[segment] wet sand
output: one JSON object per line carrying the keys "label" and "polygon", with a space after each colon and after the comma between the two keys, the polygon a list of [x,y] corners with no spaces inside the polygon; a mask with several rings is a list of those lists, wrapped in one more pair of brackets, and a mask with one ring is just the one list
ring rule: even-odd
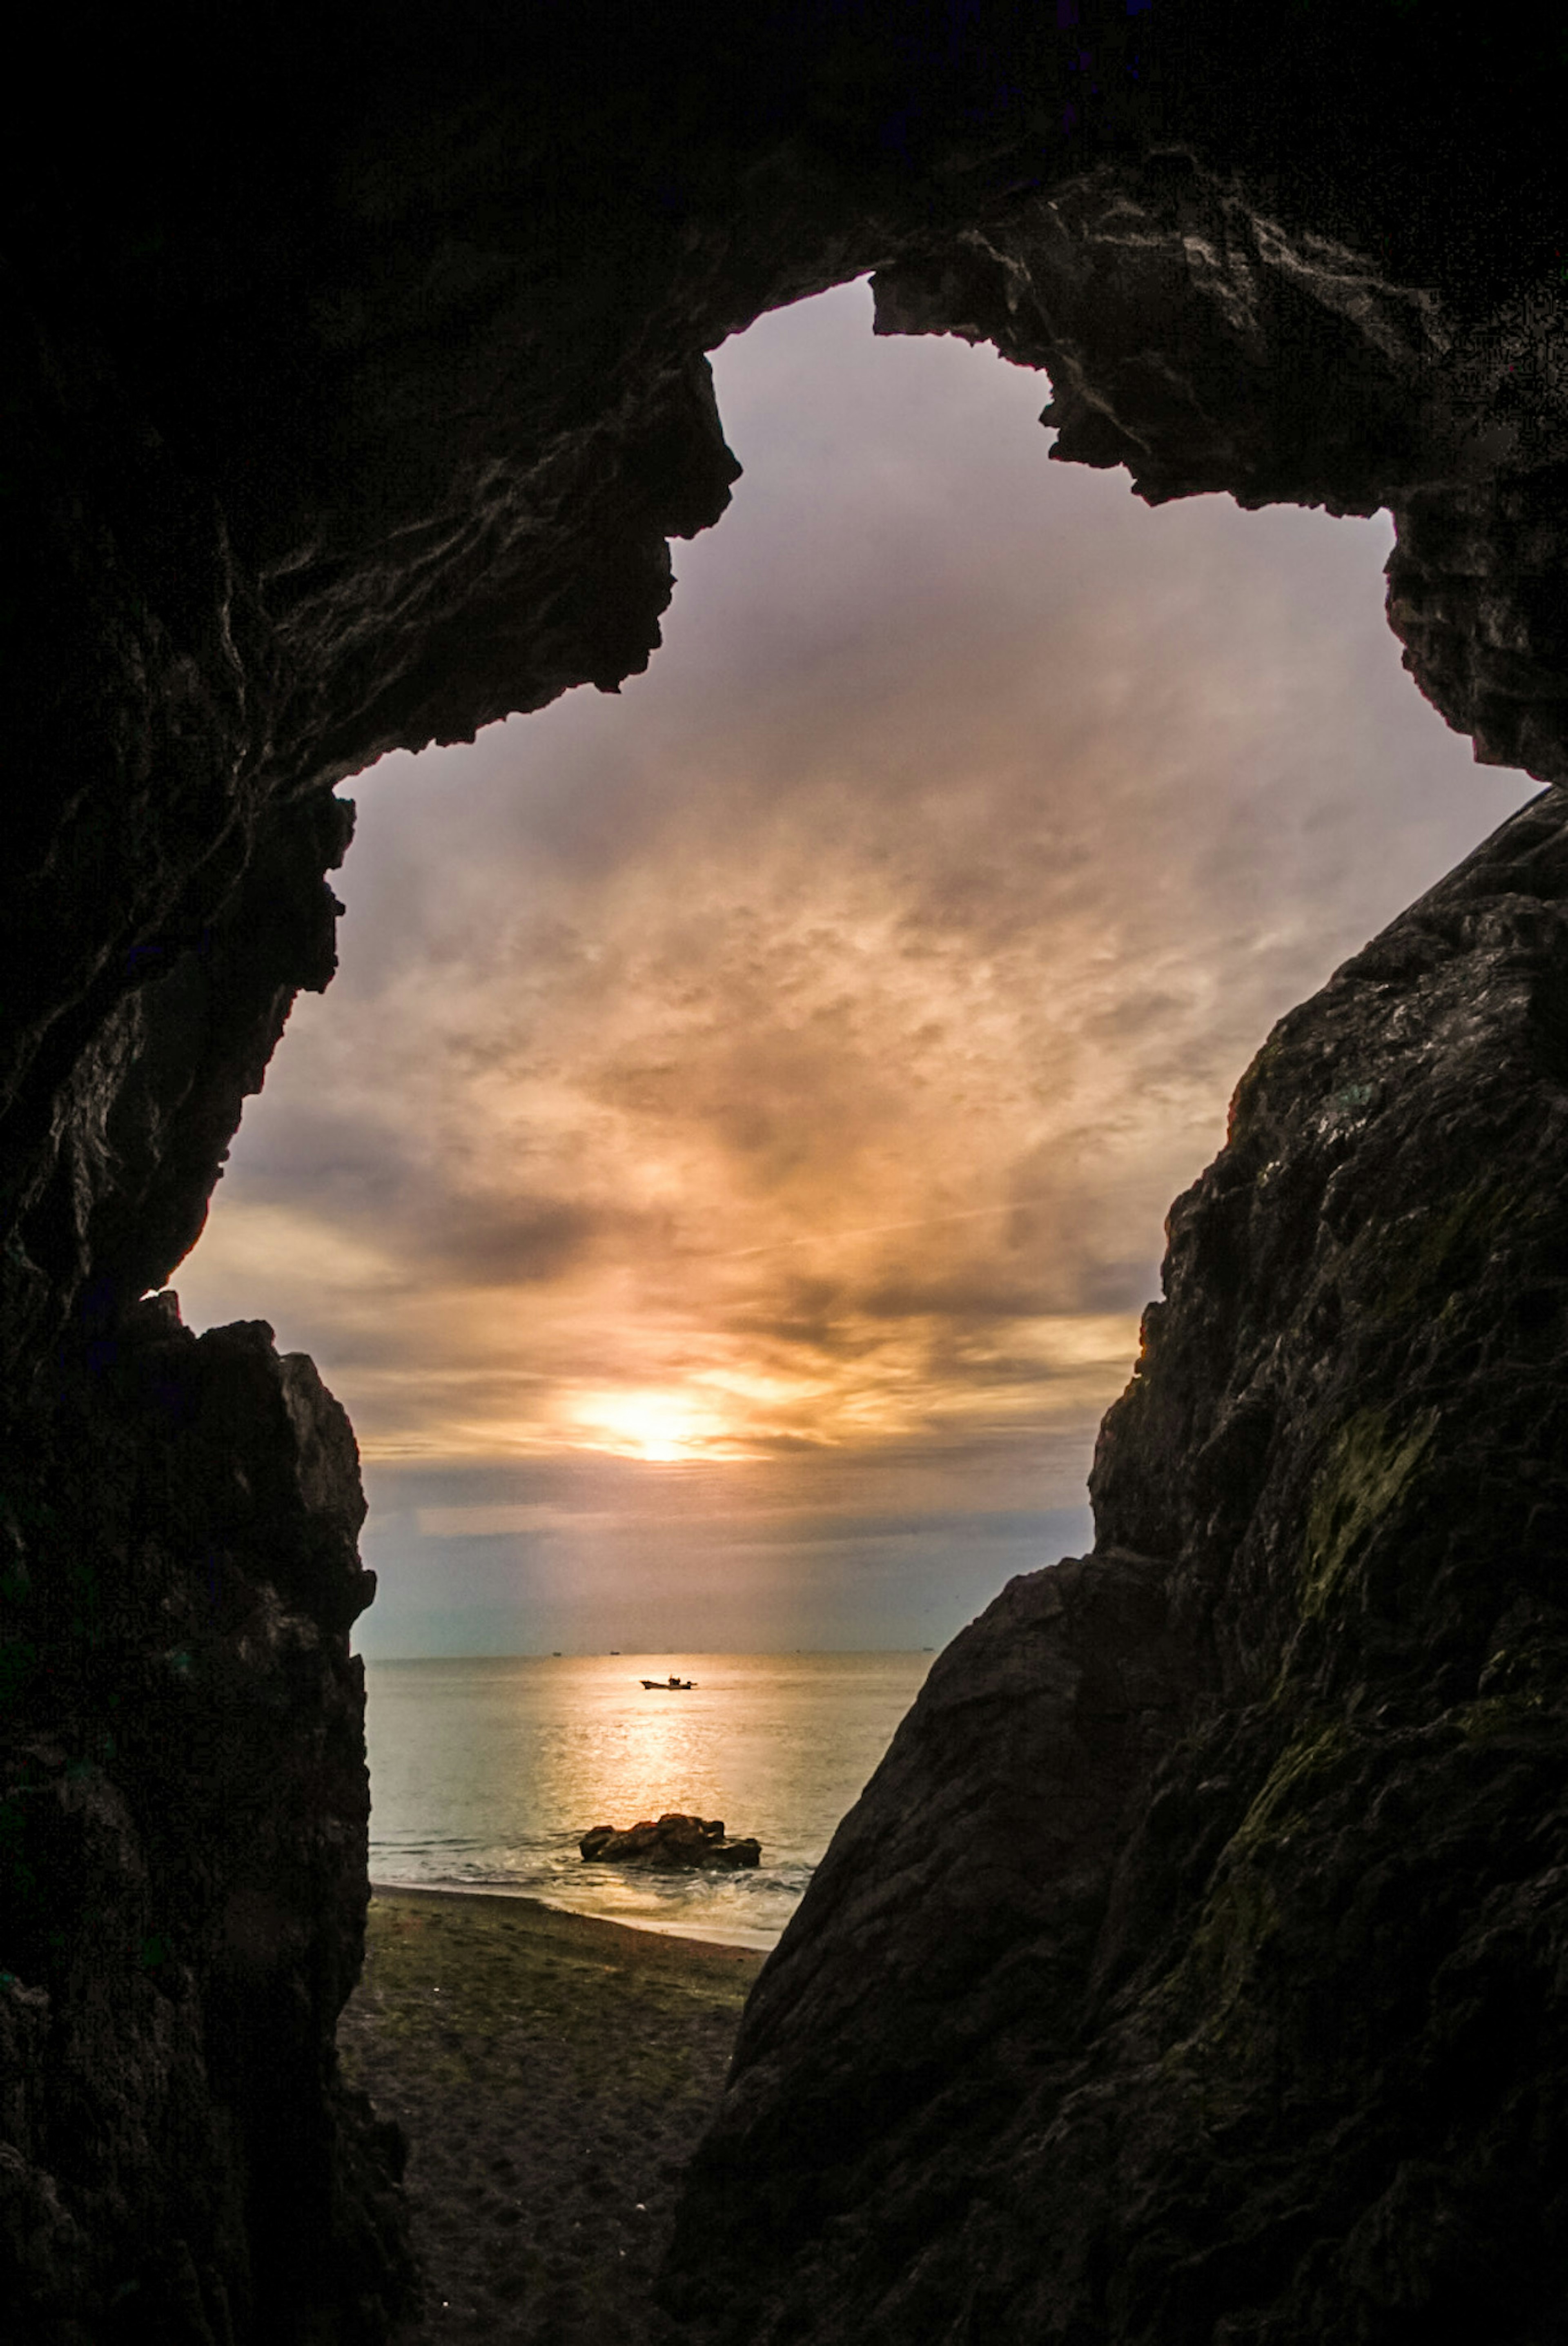
{"label": "wet sand", "polygon": [[660,2346],[677,2333],[651,2306],[649,2292],[672,2219],[677,2181],[720,2091],[742,2004],[764,1957],[758,1953],[565,1914],[530,1900],[378,1887],[371,1902],[365,1974],[339,2025],[344,2074],[402,2125],[411,2142],[406,2185],[428,2296],[424,2320],[407,2333],[408,2346],[434,2341],[537,2341],[539,2346]]}

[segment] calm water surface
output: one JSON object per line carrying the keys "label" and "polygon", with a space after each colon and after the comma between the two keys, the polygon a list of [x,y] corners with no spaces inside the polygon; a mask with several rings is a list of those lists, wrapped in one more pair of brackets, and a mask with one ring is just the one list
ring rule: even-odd
{"label": "calm water surface", "polygon": [[[514,1892],[581,1912],[761,1948],[775,1944],[841,1817],[859,1796],[935,1658],[928,1653],[811,1655],[608,1656],[367,1662],[372,1877],[379,1882]],[[650,1874],[582,1862],[576,1841],[595,1823],[628,1824],[667,1810],[722,1818],[730,1834],[756,1836],[763,1845],[760,1867],[734,1874]],[[638,1681],[677,1670],[695,1679],[691,1693],[645,1692]]]}

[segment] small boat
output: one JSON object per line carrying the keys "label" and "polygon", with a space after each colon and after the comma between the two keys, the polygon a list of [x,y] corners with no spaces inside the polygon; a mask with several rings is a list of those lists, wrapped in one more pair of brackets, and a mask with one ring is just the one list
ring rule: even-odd
{"label": "small boat", "polygon": [[666,1690],[687,1691],[692,1689],[694,1682],[689,1679],[682,1679],[673,1674],[664,1680],[643,1678],[640,1682],[645,1690]]}

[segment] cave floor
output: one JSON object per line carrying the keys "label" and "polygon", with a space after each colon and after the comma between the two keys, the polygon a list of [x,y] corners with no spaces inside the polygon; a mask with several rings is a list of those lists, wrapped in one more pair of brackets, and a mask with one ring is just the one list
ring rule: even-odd
{"label": "cave floor", "polygon": [[399,2341],[545,2341],[556,2346],[655,2346],[676,2334],[650,2301],[681,2171],[714,2107],[759,1954],[599,1923],[507,1897],[379,1889],[371,1903],[364,1974],[339,2025],[342,2071],[402,2127],[411,2142],[406,2185],[426,2293],[425,2315]]}

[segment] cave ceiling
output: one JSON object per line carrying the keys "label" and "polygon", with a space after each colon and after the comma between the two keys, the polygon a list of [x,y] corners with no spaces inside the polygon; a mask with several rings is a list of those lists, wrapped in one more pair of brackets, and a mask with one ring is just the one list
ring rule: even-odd
{"label": "cave ceiling", "polygon": [[[104,2336],[110,2304],[208,2308],[168,2337],[371,2338],[404,2284],[387,2146],[328,2080],[333,2020],[356,1971],[365,1892],[363,1748],[346,1626],[369,1593],[351,1550],[361,1505],[347,1423],[299,1356],[279,1362],[261,1323],[195,1340],[146,1304],[196,1239],[246,1096],[259,1089],[296,991],[331,979],[336,869],[352,824],[336,787],[390,750],[458,740],[585,682],[611,692],[654,654],[671,587],[669,542],[718,522],[735,478],[705,354],[765,311],[871,271],[881,331],[983,338],[1048,379],[1057,460],[1120,467],[1150,501],[1212,491],[1394,516],[1388,612],[1417,687],[1487,760],[1568,780],[1568,373],[1563,362],[1562,35],[1543,11],[1371,0],[1353,9],[1219,0],[766,0],[738,6],[450,4],[52,12],[25,86],[5,174],[10,828],[4,873],[0,1321],[8,1380],[5,1760],[42,1837],[14,1882],[10,2045],[26,2081],[7,2178],[28,2337]],[[1462,1028],[1452,986],[1481,971],[1516,1064],[1554,1086],[1549,950],[1512,897],[1555,898],[1555,847],[1479,863],[1442,919],[1492,923],[1469,961],[1428,923],[1401,950],[1444,1035]],[[1160,1613],[1146,1557],[1083,1605]],[[301,2146],[297,2173],[257,2181],[279,2125]],[[1269,1093],[1268,1118],[1289,1137],[1298,1100]],[[1235,1637],[1274,1617],[1239,1592]]]}

